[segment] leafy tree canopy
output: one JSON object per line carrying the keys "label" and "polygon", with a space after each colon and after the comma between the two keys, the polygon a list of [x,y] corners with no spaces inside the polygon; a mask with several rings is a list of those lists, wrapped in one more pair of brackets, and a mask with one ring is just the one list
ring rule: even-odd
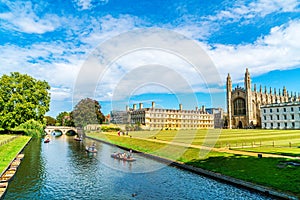
{"label": "leafy tree canopy", "polygon": [[61,114],[60,112],[56,118],[56,123],[57,121],[56,125],[61,126],[74,126],[74,123],[72,117],[71,118],[71,113],[67,112],[61,112]]}
{"label": "leafy tree canopy", "polygon": [[46,125],[49,126],[55,126],[56,124],[56,119],[50,116],[46,116],[44,117],[46,121]]}
{"label": "leafy tree canopy", "polygon": [[49,110],[50,96],[49,92],[50,88],[49,84],[45,81],[37,80],[30,76],[25,74],[21,74],[17,72],[14,72],[9,75],[3,75],[0,79],[0,127],[6,129],[13,128],[31,119],[32,119],[38,122],[43,123],[43,118],[45,113]]}
{"label": "leafy tree canopy", "polygon": [[84,99],[82,99],[75,107],[71,114],[73,119],[76,126],[83,127],[87,125],[88,124],[96,124],[103,123],[103,122],[105,119],[104,115],[100,112],[101,107],[98,101],[88,98]]}

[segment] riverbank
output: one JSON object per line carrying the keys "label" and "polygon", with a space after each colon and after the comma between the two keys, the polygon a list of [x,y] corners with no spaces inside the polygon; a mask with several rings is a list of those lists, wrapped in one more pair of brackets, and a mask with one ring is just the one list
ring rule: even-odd
{"label": "riverbank", "polygon": [[[17,137],[10,141],[6,143],[3,143],[0,147],[0,176],[5,172],[11,163],[16,157],[25,147],[31,139],[31,137],[27,136],[17,136]],[[4,136],[2,137],[7,137],[7,135],[3,135]],[[8,139],[10,138],[5,138],[5,140]],[[2,135],[0,135],[1,138],[2,136]],[[13,136],[11,137],[16,137],[14,136]]]}
{"label": "riverbank", "polygon": [[[156,141],[149,141],[137,138],[121,136],[121,137],[110,134],[95,133],[91,133],[87,136],[125,148],[129,148],[139,152],[142,152],[149,156],[155,156],[154,158],[170,163],[177,166],[221,180],[252,189],[261,192],[276,196],[277,198],[295,199],[300,197],[299,177],[300,171],[299,167],[285,165],[281,164],[290,161],[290,159],[284,158],[261,158],[230,153],[210,151],[203,149],[199,149],[187,146],[181,146],[163,143]],[[204,155],[204,157],[198,156],[200,155]]]}

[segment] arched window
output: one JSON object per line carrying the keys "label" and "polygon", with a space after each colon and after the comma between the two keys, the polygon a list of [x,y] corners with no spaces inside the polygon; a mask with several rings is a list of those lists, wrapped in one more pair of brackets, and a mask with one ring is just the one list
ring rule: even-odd
{"label": "arched window", "polygon": [[234,115],[245,115],[246,113],[245,100],[241,98],[237,98],[234,102]]}

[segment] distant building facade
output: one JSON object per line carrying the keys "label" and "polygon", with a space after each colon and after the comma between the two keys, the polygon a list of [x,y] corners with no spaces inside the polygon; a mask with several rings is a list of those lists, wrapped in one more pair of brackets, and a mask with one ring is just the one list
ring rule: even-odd
{"label": "distant building facade", "polygon": [[297,101],[291,102],[293,101],[286,103],[278,103],[261,106],[261,114],[262,128],[269,129],[300,129],[300,103],[299,99],[293,99]]}
{"label": "distant building facade", "polygon": [[250,127],[254,126],[261,127],[262,123],[261,118],[261,112],[260,107],[265,105],[277,103],[287,103],[293,94],[289,95],[285,87],[283,87],[283,90],[277,93],[275,88],[273,92],[271,87],[268,93],[266,86],[263,92],[261,86],[257,92],[255,83],[252,91],[251,80],[249,71],[246,69],[245,77],[244,82],[244,89],[238,86],[234,89],[232,89],[232,83],[231,79],[230,74],[228,74],[226,88],[227,86],[227,111],[228,115],[226,124],[228,125],[228,128],[241,128]]}
{"label": "distant building facade", "polygon": [[183,110],[182,105],[183,104],[179,104],[179,109],[169,109],[155,108],[155,102],[152,102],[152,108],[144,108],[142,103],[139,104],[139,109],[136,108],[136,104],[133,105],[133,109],[129,109],[131,124],[138,124],[138,123],[142,125],[144,129],[148,129],[152,130],[157,129],[210,129],[214,128],[214,118],[213,114],[207,113],[204,106],[199,110],[197,106],[195,110]]}
{"label": "distant building facade", "polygon": [[182,104],[179,105],[179,109],[167,109],[155,108],[155,102],[152,102],[152,108],[143,108],[143,104],[141,102],[138,109],[136,104],[133,104],[133,108],[126,107],[126,111],[111,112],[112,123],[120,122],[120,124],[137,124],[141,125],[141,128],[150,130],[161,129],[209,129],[214,128],[214,115],[210,114],[206,111],[204,106],[200,109],[196,108],[195,110],[182,110]]}
{"label": "distant building facade", "polygon": [[207,113],[212,114],[213,114],[214,118],[214,128],[223,128],[224,124],[224,112],[222,108],[207,108],[205,109]]}
{"label": "distant building facade", "polygon": [[130,113],[129,115],[128,111],[111,111],[110,118],[110,122],[116,124],[129,124],[130,122]]}
{"label": "distant building facade", "polygon": [[101,125],[99,124],[89,124],[85,126],[84,129],[86,131],[97,131],[101,130]]}

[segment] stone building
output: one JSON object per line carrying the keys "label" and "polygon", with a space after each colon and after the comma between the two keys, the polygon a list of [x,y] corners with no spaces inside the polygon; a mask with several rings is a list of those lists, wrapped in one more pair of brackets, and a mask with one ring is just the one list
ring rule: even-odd
{"label": "stone building", "polygon": [[183,110],[182,104],[179,105],[179,109],[169,109],[155,108],[155,102],[152,102],[152,108],[144,108],[142,103],[139,104],[138,110],[136,104],[133,105],[133,108],[126,108],[129,115],[131,125],[132,124],[140,124],[143,129],[153,130],[158,129],[209,129],[214,128],[214,119],[213,114],[207,113],[204,106],[199,110],[197,106],[195,110]]}
{"label": "stone building", "polygon": [[129,124],[130,122],[130,116],[127,110],[125,111],[111,111],[110,116],[110,122],[114,124]]}
{"label": "stone building", "polygon": [[214,116],[214,128],[223,128],[224,122],[224,112],[222,108],[206,108],[206,112],[210,113],[208,114],[213,114]]}
{"label": "stone building", "polygon": [[152,102],[152,108],[143,108],[143,104],[141,102],[139,108],[140,109],[136,109],[136,104],[130,112],[131,124],[140,123],[146,129],[202,129],[209,129],[214,127],[214,120],[213,115],[206,112],[204,106],[200,109],[196,108],[195,110],[183,110],[182,104],[179,105],[179,109],[167,109],[155,108],[155,102]]}
{"label": "stone building", "polygon": [[261,118],[260,107],[265,105],[277,103],[283,103],[288,102],[291,96],[288,93],[285,87],[283,87],[283,90],[277,93],[276,89],[272,90],[271,86],[268,92],[266,86],[262,92],[262,86],[260,86],[259,90],[256,90],[256,86],[255,83],[252,91],[250,74],[247,68],[246,70],[244,82],[244,88],[238,86],[232,90],[232,83],[231,79],[230,74],[228,74],[226,87],[227,89],[227,96],[228,128],[238,128],[255,127],[253,126],[261,127]]}
{"label": "stone building", "polygon": [[278,103],[261,106],[261,110],[262,128],[269,129],[300,129],[300,103],[299,99],[291,99],[294,100],[287,103]]}

